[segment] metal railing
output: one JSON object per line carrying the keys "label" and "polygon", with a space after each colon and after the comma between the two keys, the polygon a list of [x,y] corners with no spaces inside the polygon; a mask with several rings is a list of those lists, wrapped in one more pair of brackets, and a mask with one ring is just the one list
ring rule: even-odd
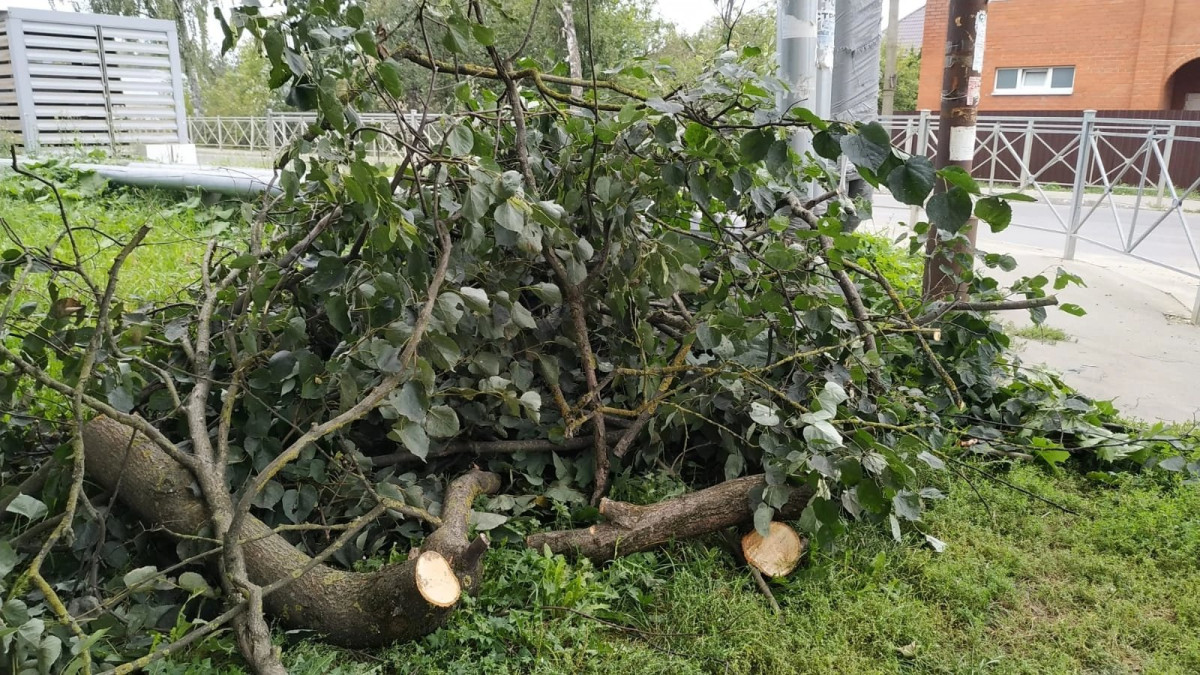
{"label": "metal railing", "polygon": [[[1080,241],[1200,280],[1200,162],[1191,158],[1200,157],[1200,120],[1100,118],[1091,110],[1077,118],[1045,117],[980,116],[977,126],[977,147],[972,174],[978,183],[990,193],[1023,192],[1038,197],[1038,204],[1015,204],[1013,226],[1063,235],[1063,259],[1073,259]],[[920,115],[884,118],[881,123],[892,133],[893,142],[908,153],[934,156],[937,148],[938,118],[924,110]],[[1200,323],[1200,291],[1192,309],[1192,323]],[[916,222],[921,215],[915,207],[909,221]]]}
{"label": "metal railing", "polygon": [[[193,144],[200,147],[234,151],[260,152],[273,154],[304,134],[317,120],[316,114],[294,113],[276,113],[269,111],[265,117],[192,117],[188,119],[189,135]],[[393,114],[365,113],[358,116],[362,126],[379,131],[369,143],[370,153],[380,156],[398,156],[403,154],[403,141],[410,139],[412,130],[421,126],[423,115],[417,111],[404,114],[404,125]],[[438,123],[426,127],[426,132],[436,139],[439,129]],[[430,118],[439,119],[440,115],[430,114]]]}

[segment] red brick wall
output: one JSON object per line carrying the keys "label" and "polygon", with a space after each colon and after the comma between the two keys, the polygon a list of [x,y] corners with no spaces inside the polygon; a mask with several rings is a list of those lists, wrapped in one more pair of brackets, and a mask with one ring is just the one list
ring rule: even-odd
{"label": "red brick wall", "polygon": [[[1200,58],[1200,0],[990,0],[980,110],[1004,110],[1157,109],[1170,107],[1173,95],[1170,86],[1170,76],[1191,59]],[[923,109],[939,110],[949,0],[928,0],[918,106]],[[1074,90],[1071,95],[1019,96],[993,94],[996,68],[1055,66],[1076,66]]]}

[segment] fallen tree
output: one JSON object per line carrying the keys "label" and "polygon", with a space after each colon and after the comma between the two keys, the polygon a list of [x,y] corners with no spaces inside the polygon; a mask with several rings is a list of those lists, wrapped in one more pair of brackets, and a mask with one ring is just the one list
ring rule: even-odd
{"label": "fallen tree", "polygon": [[[1018,306],[1044,313],[1046,278],[1020,279],[1005,290],[981,274],[971,276],[971,302],[927,306],[904,280],[881,270],[873,240],[842,230],[848,202],[819,164],[790,150],[789,133],[805,126],[823,157],[848,160],[907,204],[922,205],[938,178],[927,160],[898,152],[881,126],[826,123],[804,111],[770,112],[780,83],[745,66],[750,55],[727,54],[695,87],[653,96],[653,82],[553,76],[496,47],[481,4],[470,0],[447,15],[417,14],[418,25],[441,40],[408,45],[349,6],[315,12],[295,2],[271,19],[247,8],[227,28],[262,40],[276,81],[313,106],[317,122],[281,152],[280,193],[209,216],[226,220],[202,241],[196,283],[156,303],[121,296],[120,272],[155,249],[149,227],[118,238],[73,221],[61,187],[84,188],[54,167],[21,168],[20,190],[59,207],[61,231],[50,245],[30,244],[9,228],[11,247],[0,260],[0,394],[13,423],[0,431],[3,448],[53,444],[62,462],[32,452],[9,464],[21,494],[2,498],[32,521],[16,550],[0,544],[8,597],[43,604],[51,622],[24,620],[16,661],[29,664],[72,640],[84,671],[95,653],[126,671],[179,651],[229,625],[248,664],[257,672],[282,672],[267,617],[339,644],[369,647],[423,636],[443,623],[461,598],[487,582],[482,566],[489,540],[600,561],[739,526],[770,536],[773,521],[792,519],[814,546],[829,546],[851,518],[922,536],[924,503],[936,497],[916,465],[942,470],[962,453],[990,451],[1047,462],[1147,460],[1155,447],[1108,426],[1114,418],[1053,379],[1017,368],[1006,356],[1007,338],[980,311]],[[414,120],[399,104],[398,61],[428,69],[429,92],[453,77],[460,108]],[[975,211],[999,229],[1008,223],[1003,198],[973,200],[969,177],[942,175],[962,185],[928,226],[954,232]],[[669,476],[686,494],[644,505],[613,500],[614,481]],[[160,623],[179,616],[202,618],[169,645],[153,641]],[[357,110],[368,102],[395,112],[396,125],[365,125]],[[379,160],[374,143],[387,140],[396,154]]]}

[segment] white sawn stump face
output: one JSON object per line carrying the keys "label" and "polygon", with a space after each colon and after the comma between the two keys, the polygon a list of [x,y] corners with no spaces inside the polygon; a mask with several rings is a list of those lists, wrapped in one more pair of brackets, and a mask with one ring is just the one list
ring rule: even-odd
{"label": "white sawn stump face", "polygon": [[432,551],[426,551],[418,557],[414,573],[417,587],[422,596],[431,604],[440,607],[448,607],[454,605],[459,599],[461,595],[461,586],[448,561],[439,553]]}
{"label": "white sawn stump face", "polygon": [[756,531],[751,531],[742,538],[742,550],[747,562],[767,576],[779,577],[788,575],[797,567],[805,549],[805,541],[788,525],[774,520],[769,526],[769,532],[765,538]]}

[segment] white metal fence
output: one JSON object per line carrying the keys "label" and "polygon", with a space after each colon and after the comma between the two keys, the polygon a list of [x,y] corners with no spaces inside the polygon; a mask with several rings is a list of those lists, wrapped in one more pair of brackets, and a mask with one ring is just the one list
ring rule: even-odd
{"label": "white metal fence", "polygon": [[[1014,203],[1014,226],[1062,235],[1063,258],[1072,259],[1081,241],[1200,280],[1200,120],[1098,118],[1093,110],[1078,118],[1048,117],[981,116],[978,123],[977,144],[973,175],[985,190],[992,193],[1019,191],[1038,197],[1038,204]],[[898,146],[910,154],[936,154],[938,119],[926,111],[917,116],[896,116],[882,120]],[[1192,310],[1192,321],[1200,324],[1200,292]],[[915,208],[909,219],[914,222],[920,217]]]}
{"label": "white metal fence", "polygon": [[[192,143],[201,147],[225,150],[263,152],[273,154],[304,134],[318,120],[314,114],[268,112],[267,116],[251,117],[191,117],[187,122]],[[424,116],[417,111],[403,115],[404,124],[393,114],[362,113],[359,119],[363,128],[379,131],[370,144],[371,153],[382,156],[397,156],[403,154],[403,143],[411,139],[412,130],[420,127]],[[436,141],[439,124],[427,126],[427,132]],[[429,115],[430,118],[438,119],[440,115]]]}

